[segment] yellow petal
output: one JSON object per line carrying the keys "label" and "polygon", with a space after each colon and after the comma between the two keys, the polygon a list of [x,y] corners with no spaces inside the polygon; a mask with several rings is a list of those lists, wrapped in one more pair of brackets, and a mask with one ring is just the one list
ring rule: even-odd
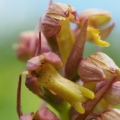
{"label": "yellow petal", "polygon": [[90,90],[84,87],[81,87],[80,89],[82,93],[83,96],[88,97],[86,98],[94,99],[94,93]]}
{"label": "yellow petal", "polygon": [[110,44],[107,42],[100,39],[100,34],[99,36],[100,30],[92,28],[89,27],[87,30],[87,40],[89,40],[89,41],[94,43],[98,45],[99,46],[104,47],[108,47]]}
{"label": "yellow petal", "polygon": [[76,111],[82,114],[86,113],[85,112],[85,111],[81,103],[77,102],[75,102],[74,104],[73,102],[73,107],[74,107]]}

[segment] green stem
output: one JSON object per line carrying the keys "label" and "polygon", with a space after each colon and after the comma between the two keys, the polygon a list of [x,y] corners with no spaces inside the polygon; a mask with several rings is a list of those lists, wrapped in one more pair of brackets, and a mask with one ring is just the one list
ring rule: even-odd
{"label": "green stem", "polygon": [[70,120],[69,110],[70,108],[67,102],[64,102],[62,106],[61,105],[62,110],[60,112],[59,110],[60,120]]}

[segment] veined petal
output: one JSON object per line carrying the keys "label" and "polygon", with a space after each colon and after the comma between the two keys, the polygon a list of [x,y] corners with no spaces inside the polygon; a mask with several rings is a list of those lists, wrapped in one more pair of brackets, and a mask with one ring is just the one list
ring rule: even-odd
{"label": "veined petal", "polygon": [[115,63],[109,56],[102,52],[97,52],[97,53],[90,55],[90,58],[98,65],[102,68],[102,69],[107,70],[112,73],[116,73],[119,74],[120,73],[120,69],[118,67]]}

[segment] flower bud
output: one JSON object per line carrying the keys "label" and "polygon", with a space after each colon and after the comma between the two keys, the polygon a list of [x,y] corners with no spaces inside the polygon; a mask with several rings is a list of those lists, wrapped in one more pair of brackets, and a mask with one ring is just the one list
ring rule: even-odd
{"label": "flower bud", "polygon": [[109,109],[105,111],[98,116],[95,120],[120,120],[120,110],[118,109]]}
{"label": "flower bud", "polygon": [[32,31],[27,31],[22,33],[21,34],[18,42],[15,46],[14,44],[15,51],[16,49],[16,54],[19,59],[23,61],[25,61],[29,59],[33,56],[34,56],[36,49],[37,43],[37,39],[38,39],[36,35],[33,41],[33,39],[32,39],[34,35],[34,32]]}
{"label": "flower bud", "polygon": [[[36,51],[39,41],[39,35],[37,34],[35,35],[34,31],[26,31],[22,33],[21,33],[18,43],[14,45],[14,48],[16,52],[17,57],[21,60],[24,61],[26,61],[31,58],[35,55]],[[45,37],[42,32],[41,34],[41,53],[50,51],[50,47],[49,47]]]}
{"label": "flower bud", "polygon": [[87,59],[82,59],[79,65],[78,69],[78,73],[82,81],[86,82],[90,81],[93,82],[91,81],[96,81],[96,82],[104,80],[106,77],[102,69],[103,68],[101,68],[89,58],[85,58]]}
{"label": "flower bud", "polygon": [[42,23],[41,28],[46,37],[51,37],[59,33],[61,28],[61,26],[59,22],[58,22],[53,18],[47,15],[44,17],[44,19]]}
{"label": "flower bud", "polygon": [[118,82],[114,82],[112,85],[112,86],[109,90],[104,97],[107,102],[111,105],[115,105],[120,104],[120,81],[116,81]]}
{"label": "flower bud", "polygon": [[75,8],[69,5],[61,3],[55,3],[51,5],[47,11],[47,15],[49,15],[49,16],[58,20],[64,20],[71,15],[71,19],[78,20],[77,12],[76,12]]}
{"label": "flower bud", "polygon": [[101,52],[98,52],[89,56],[91,60],[92,58],[93,62],[94,62],[104,70],[104,72],[107,71],[112,74],[116,73],[119,74],[120,70],[113,60],[107,55],[105,53]]}
{"label": "flower bud", "polygon": [[[63,20],[63,21],[67,21],[66,20],[69,16],[71,12],[72,14],[72,7],[62,3],[55,3],[51,5],[48,9],[43,21],[41,25],[41,28],[46,37],[50,37],[55,35],[59,33],[61,29],[61,28],[63,25],[59,22]],[[68,25],[67,27],[69,28]],[[74,12],[73,13],[74,15]]]}
{"label": "flower bud", "polygon": [[111,58],[104,53],[100,52],[98,52],[96,53],[91,55],[87,58],[82,60],[81,61],[78,68],[78,73],[83,81],[101,81],[111,79],[114,75],[118,75],[120,72],[120,70]]}

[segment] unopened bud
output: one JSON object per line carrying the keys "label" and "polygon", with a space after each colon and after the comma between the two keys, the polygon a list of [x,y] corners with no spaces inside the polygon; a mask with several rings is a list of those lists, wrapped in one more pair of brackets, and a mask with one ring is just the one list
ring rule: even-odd
{"label": "unopened bud", "polygon": [[[38,44],[39,44],[39,36],[37,33],[36,36],[34,31],[26,31],[22,33],[21,33],[18,43],[13,46],[16,52],[17,57],[21,60],[24,61],[26,61],[34,56],[36,52]],[[49,47],[45,37],[42,32],[41,34],[41,53],[50,51],[50,47]]]}
{"label": "unopened bud", "polygon": [[36,49],[35,45],[36,47],[37,45],[37,40],[38,42],[37,37],[37,36],[34,37],[34,41],[33,39],[34,33],[33,31],[28,31],[21,33],[18,43],[14,45],[15,51],[16,49],[16,54],[19,59],[23,61],[25,61],[29,59],[33,56],[34,56]]}
{"label": "unopened bud", "polygon": [[118,109],[109,109],[103,112],[103,113],[99,115],[100,116],[95,119],[96,120],[120,120],[120,110]]}
{"label": "unopened bud", "polygon": [[75,8],[69,5],[61,3],[56,3],[52,4],[49,8],[47,12],[47,16],[48,15],[53,18],[59,20],[64,20],[68,17],[71,16],[71,19],[78,20],[78,16],[76,11]]}
{"label": "unopened bud", "polygon": [[78,73],[83,81],[101,81],[107,79],[105,80],[111,79],[114,75],[118,75],[120,72],[120,70],[111,58],[104,53],[100,52],[98,52],[96,53],[91,55],[87,58],[82,60],[81,61],[78,68]]}
{"label": "unopened bud", "polygon": [[106,94],[104,98],[105,98],[105,99],[109,104],[114,105],[120,104],[120,81],[116,81],[118,82],[114,82],[109,90]]}
{"label": "unopened bud", "polygon": [[89,56],[93,61],[105,71],[107,71],[111,73],[112,74],[117,73],[118,74],[119,73],[119,69],[117,65],[115,63],[109,56],[102,52],[98,52]]}
{"label": "unopened bud", "polygon": [[101,68],[95,63],[90,59],[88,58],[86,59],[82,59],[79,65],[78,70],[78,74],[79,74],[82,81],[86,82],[90,81],[93,82],[91,81],[96,81],[96,82],[104,80],[106,77],[102,69],[103,68]]}

